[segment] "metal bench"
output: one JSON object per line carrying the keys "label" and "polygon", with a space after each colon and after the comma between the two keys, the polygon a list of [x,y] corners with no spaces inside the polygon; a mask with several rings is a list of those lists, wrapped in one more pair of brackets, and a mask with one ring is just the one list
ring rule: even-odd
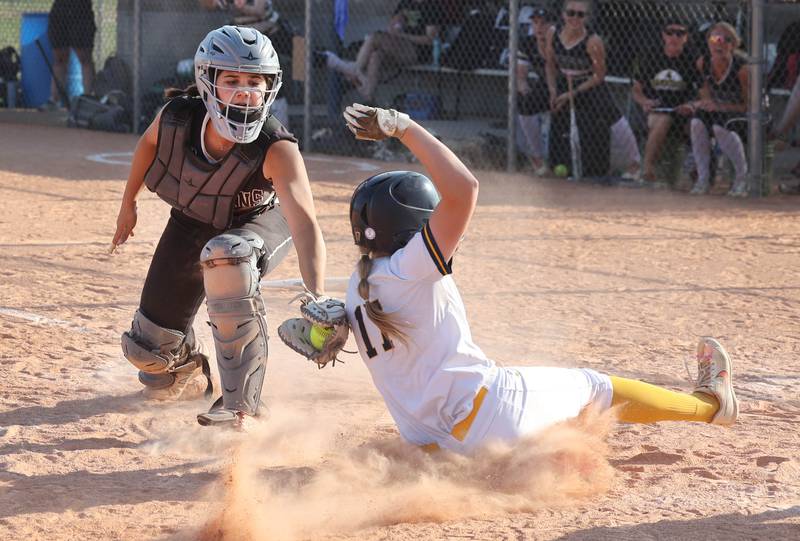
{"label": "metal bench", "polygon": [[[402,67],[400,71],[418,75],[428,75],[436,78],[436,84],[437,94],[441,100],[443,96],[442,86],[443,82],[446,78],[456,78],[456,86],[455,103],[453,117],[456,121],[460,117],[461,95],[462,87],[464,78],[471,76],[501,78],[508,78],[508,69],[502,69],[480,68],[472,70],[459,70],[454,68],[443,66],[436,66],[429,64],[415,64]],[[610,84],[621,85],[632,85],[631,79],[626,77],[610,76],[606,76],[605,81]],[[535,73],[531,72],[528,77],[532,79],[537,79],[538,77]]]}

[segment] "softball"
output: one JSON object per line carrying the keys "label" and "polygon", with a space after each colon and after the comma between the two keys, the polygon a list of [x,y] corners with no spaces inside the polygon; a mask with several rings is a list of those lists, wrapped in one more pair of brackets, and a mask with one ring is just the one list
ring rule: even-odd
{"label": "softball", "polygon": [[323,327],[319,325],[315,324],[311,326],[310,336],[310,340],[313,347],[318,350],[322,349],[327,338],[333,331],[333,327]]}
{"label": "softball", "polygon": [[568,174],[568,169],[566,165],[562,164],[559,164],[554,167],[553,171],[556,176],[561,177],[566,177]]}

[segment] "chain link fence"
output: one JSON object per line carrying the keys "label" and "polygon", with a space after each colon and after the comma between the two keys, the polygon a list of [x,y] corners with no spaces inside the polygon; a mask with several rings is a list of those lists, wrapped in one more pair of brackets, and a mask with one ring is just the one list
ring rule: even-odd
{"label": "chain link fence", "polygon": [[[756,177],[747,187],[758,191],[762,174],[771,173],[773,148],[765,133],[782,115],[800,64],[789,24],[800,20],[800,7],[795,2],[611,0],[589,1],[385,0],[0,0],[0,106],[53,109],[71,102],[74,120],[76,98],[86,117],[108,111],[76,97],[90,92],[118,109],[97,128],[143,130],[162,105],[164,88],[188,86],[193,80],[192,58],[200,40],[209,30],[227,23],[253,26],[271,37],[282,61],[284,85],[272,111],[300,137],[302,146],[313,151],[398,160],[410,158],[398,142],[356,143],[344,129],[340,110],[355,101],[404,110],[452,146],[467,161],[476,167],[517,169],[535,174],[723,192],[742,179]],[[780,136],[791,143],[796,134],[791,126]],[[61,88],[52,87],[52,72],[60,76]],[[18,70],[8,47],[19,53]]]}
{"label": "chain link fence", "polygon": [[507,2],[469,2],[445,0],[434,2],[415,2],[411,0],[350,1],[347,25],[336,25],[336,19],[328,21],[318,9],[312,16],[314,27],[328,28],[327,32],[315,32],[313,61],[315,82],[314,103],[324,102],[324,106],[315,108],[311,131],[312,145],[315,150],[352,153],[378,158],[403,159],[407,156],[402,146],[395,141],[367,144],[354,142],[341,121],[341,110],[346,104],[358,102],[403,110],[454,146],[467,159],[486,159],[501,167],[505,159],[508,100],[508,71],[509,7]]}
{"label": "chain link fence", "polygon": [[[698,59],[708,58],[707,32],[717,23],[727,21],[731,39],[746,34],[747,8],[743,2],[657,2],[653,1],[588,3],[566,1],[558,13],[556,30],[549,42],[556,67],[556,109],[551,115],[549,162],[554,174],[610,182],[620,179],[633,183],[651,182],[657,185],[676,184],[697,169],[691,143],[689,128],[695,115],[708,65],[699,66]],[[724,96],[745,108],[737,115],[745,121],[740,127],[747,128],[747,83],[742,87],[733,68],[739,94]],[[701,180],[708,185],[706,174]],[[730,47],[728,53],[733,53],[736,47]],[[714,151],[705,148],[706,155]],[[712,130],[710,120],[706,128]]]}

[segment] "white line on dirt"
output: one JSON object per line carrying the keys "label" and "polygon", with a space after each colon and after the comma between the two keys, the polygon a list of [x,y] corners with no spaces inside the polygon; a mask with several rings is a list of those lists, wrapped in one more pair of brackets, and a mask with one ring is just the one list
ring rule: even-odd
{"label": "white line on dirt", "polygon": [[[381,168],[366,161],[344,158],[306,155],[303,160],[314,162],[323,162],[326,166],[326,172],[334,174],[344,174],[350,172],[354,169],[360,172],[371,172],[379,170]],[[127,166],[131,164],[133,152],[113,152],[111,153],[103,153],[93,154],[86,156],[87,160],[98,163]],[[347,166],[347,168],[330,168],[340,164]]]}
{"label": "white line on dirt", "polygon": [[75,331],[82,333],[92,333],[96,331],[71,322],[55,318],[50,318],[40,315],[16,309],[0,307],[0,316],[6,316],[33,322],[35,323],[60,327]]}
{"label": "white line on dirt", "polygon": [[[349,165],[361,172],[370,172],[379,170],[380,167],[364,161],[359,160],[325,157],[327,156],[320,156],[304,155],[303,158],[306,161],[324,162],[328,166],[341,163]],[[347,169],[330,169],[326,166],[326,171],[336,174],[343,174],[350,171]]]}
{"label": "white line on dirt", "polygon": [[0,243],[0,247],[24,247],[28,246],[45,247],[50,247],[74,245],[99,245],[106,246],[110,243],[107,241],[79,240],[52,241],[48,240],[30,240],[32,241],[27,241],[15,243]]}
{"label": "white line on dirt", "polygon": [[[300,278],[291,278],[293,279],[270,280],[262,280],[260,283],[261,287],[265,288],[284,289],[303,289],[304,281]],[[335,285],[339,285],[347,283],[349,281],[349,277],[326,277],[326,287],[335,287]]]}
{"label": "white line on dirt", "polygon": [[[98,331],[61,319],[48,317],[38,314],[13,308],[0,307],[0,316],[4,316],[43,325],[59,327],[85,334],[88,333],[97,333]],[[292,279],[270,280],[265,280],[260,283],[261,287],[269,289],[303,289],[303,280],[300,278],[290,278]],[[332,289],[339,285],[347,283],[350,278],[344,277],[328,277],[326,280],[326,286]]]}
{"label": "white line on dirt", "polygon": [[[130,165],[132,161],[133,152],[114,152],[112,153],[99,153],[86,156],[87,160],[99,163],[118,165]],[[126,158],[128,159],[121,159]]]}

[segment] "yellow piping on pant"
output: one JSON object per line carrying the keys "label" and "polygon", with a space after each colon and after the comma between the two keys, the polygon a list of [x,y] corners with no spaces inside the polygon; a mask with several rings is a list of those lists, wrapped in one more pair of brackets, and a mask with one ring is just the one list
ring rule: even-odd
{"label": "yellow piping on pant", "polygon": [[[488,391],[486,387],[482,387],[477,393],[473,403],[473,407],[468,416],[454,426],[451,432],[452,436],[459,441],[463,441],[468,433],[474,420],[477,415],[485,397]],[[434,442],[421,446],[422,450],[426,452],[434,452],[440,450],[440,448],[438,444]]]}

